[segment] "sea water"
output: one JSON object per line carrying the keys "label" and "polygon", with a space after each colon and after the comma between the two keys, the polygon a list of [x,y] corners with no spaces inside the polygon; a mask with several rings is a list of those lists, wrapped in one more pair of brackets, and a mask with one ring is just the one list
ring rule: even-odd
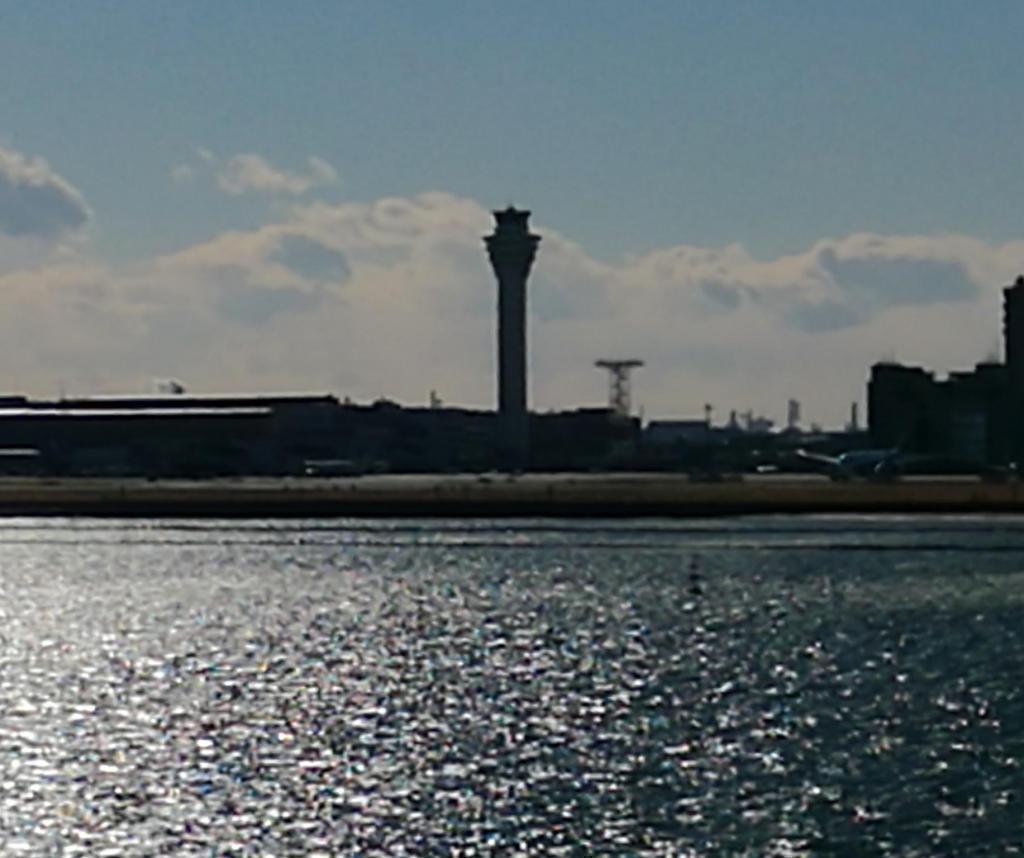
{"label": "sea water", "polygon": [[713,521],[122,521],[11,519],[0,525],[0,854],[7,856],[424,856],[549,855],[579,856],[1010,855],[1024,849],[1024,520],[1013,518],[780,517]]}

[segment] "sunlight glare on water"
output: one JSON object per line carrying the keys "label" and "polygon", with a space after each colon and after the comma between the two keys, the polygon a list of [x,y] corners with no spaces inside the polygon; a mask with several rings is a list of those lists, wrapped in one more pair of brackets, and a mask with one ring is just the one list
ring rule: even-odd
{"label": "sunlight glare on water", "polygon": [[0,527],[0,854],[33,856],[506,855],[1011,855],[1024,849],[1020,787],[1024,754],[1024,611],[1024,521],[1011,518],[858,518],[701,522],[459,521],[153,522],[14,519]]}

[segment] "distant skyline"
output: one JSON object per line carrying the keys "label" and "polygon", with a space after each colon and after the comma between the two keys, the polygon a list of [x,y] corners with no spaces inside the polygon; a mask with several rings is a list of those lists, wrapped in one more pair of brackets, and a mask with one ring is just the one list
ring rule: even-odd
{"label": "distant skyline", "polygon": [[1006,2],[732,2],[721,4],[651,0],[634,7],[607,1],[354,4],[308,0],[297,6],[232,0],[143,4],[0,2],[0,360],[4,388],[37,394],[133,391],[172,376],[192,390],[321,388],[354,398],[425,402],[431,388],[452,404],[494,406],[494,285],[480,238],[490,229],[489,209],[513,203],[529,209],[544,240],[530,283],[530,405],[539,410],[602,403],[606,378],[592,366],[595,357],[642,357],[633,396],[648,417],[700,417],[710,401],[718,422],[747,407],[783,421],[788,398],[801,399],[806,420],[839,425],[863,393],[869,363],[891,357],[947,372],[1000,352],[999,291],[1024,269],[1024,172],[1019,167],[1022,5]]}

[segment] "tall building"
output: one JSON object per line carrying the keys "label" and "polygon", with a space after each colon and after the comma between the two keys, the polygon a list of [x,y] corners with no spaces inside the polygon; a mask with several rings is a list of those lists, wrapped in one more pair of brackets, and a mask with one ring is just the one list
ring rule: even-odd
{"label": "tall building", "polygon": [[1019,276],[1014,283],[1004,289],[1003,314],[1003,326],[1005,361],[1013,390],[1019,397],[1024,391],[1024,276]]}
{"label": "tall building", "polygon": [[931,430],[936,400],[936,382],[933,374],[919,367],[907,366],[890,362],[881,362],[872,366],[867,392],[870,436],[873,446],[881,448],[898,448],[906,452],[925,452],[931,449],[934,434]]}
{"label": "tall building", "polygon": [[541,237],[530,233],[528,222],[530,212],[511,207],[494,213],[495,231],[484,239],[491,264],[498,282],[498,409],[507,465],[520,469],[526,464],[528,451],[526,323],[526,283]]}
{"label": "tall building", "polygon": [[873,365],[868,386],[869,427],[873,445],[881,447],[897,447],[905,451],[929,454],[956,462],[995,465],[1024,461],[1024,435],[1020,430],[1024,425],[1024,280],[1024,275],[1004,289],[1003,320],[1005,363],[982,362],[969,371],[957,371],[940,380],[926,370],[887,362]]}

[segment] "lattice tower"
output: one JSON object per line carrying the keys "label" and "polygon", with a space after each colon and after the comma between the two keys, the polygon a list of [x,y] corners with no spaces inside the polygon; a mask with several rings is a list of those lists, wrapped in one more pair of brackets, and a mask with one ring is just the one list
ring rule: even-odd
{"label": "lattice tower", "polygon": [[629,417],[631,409],[631,370],[644,366],[644,361],[633,359],[602,359],[594,362],[596,367],[607,370],[609,377],[609,407],[612,412],[623,417]]}

